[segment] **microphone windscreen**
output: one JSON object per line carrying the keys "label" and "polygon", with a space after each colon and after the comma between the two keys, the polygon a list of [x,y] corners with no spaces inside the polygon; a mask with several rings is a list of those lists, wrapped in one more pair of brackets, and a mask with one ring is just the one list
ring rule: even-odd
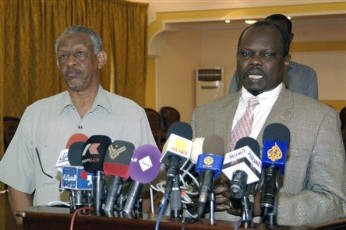
{"label": "microphone windscreen", "polygon": [[167,133],[167,140],[162,150],[161,163],[168,165],[172,165],[172,158],[174,158],[175,166],[173,167],[168,166],[171,170],[179,168],[184,168],[190,158],[192,145],[192,127],[188,123],[182,122],[174,122],[170,127]]}
{"label": "microphone windscreen", "polygon": [[221,173],[223,162],[224,148],[224,144],[223,140],[220,136],[214,135],[210,135],[212,136],[209,136],[204,139],[203,148],[203,153],[199,155],[197,160],[196,167],[196,172],[201,173],[204,171],[209,170],[213,171],[214,177],[214,178],[218,177]]}
{"label": "microphone windscreen", "polygon": [[247,175],[247,184],[252,184],[250,183],[256,182],[260,179],[262,163],[260,157],[260,148],[258,142],[254,139],[250,137],[245,137],[238,140],[235,146],[235,150],[225,154],[222,171],[232,182],[234,178],[233,178],[235,171],[244,171]]}
{"label": "microphone windscreen", "polygon": [[72,164],[69,161],[68,153],[70,148],[74,143],[79,142],[87,142],[85,141],[89,138],[87,136],[81,133],[76,133],[72,135],[71,136],[68,140],[66,146],[59,154],[59,156],[56,163],[56,167],[60,173],[61,171],[62,173],[62,167],[69,166]]}
{"label": "microphone windscreen", "polygon": [[108,148],[111,143],[111,139],[107,136],[103,135],[94,135],[90,137],[89,137],[85,145],[82,156],[82,164],[85,170],[89,172],[103,171],[103,164],[106,152]]}
{"label": "microphone windscreen", "polygon": [[205,138],[201,137],[197,137],[192,140],[192,146],[191,150],[190,161],[194,164],[196,164],[197,160],[199,155],[203,153],[203,145]]}
{"label": "microphone windscreen", "polygon": [[272,166],[278,167],[280,171],[283,175],[285,170],[285,165],[290,142],[290,131],[285,125],[277,123],[272,123],[266,127],[263,133],[263,138],[262,161],[262,166],[265,168]]}
{"label": "microphone windscreen", "polygon": [[104,160],[103,166],[105,175],[110,176],[118,176],[125,179],[126,180],[128,179],[130,175],[129,168],[133,154],[135,148],[133,144],[129,142],[120,140],[116,140],[108,147]]}
{"label": "microphone windscreen", "polygon": [[69,148],[68,151],[68,160],[71,166],[81,166],[82,164],[82,155],[86,142],[78,141],[79,142],[72,143]]}
{"label": "microphone windscreen", "polygon": [[130,165],[130,177],[134,180],[139,182],[143,184],[146,184],[152,182],[157,176],[160,170],[160,157],[161,153],[159,149],[156,147],[152,145],[142,145],[134,150],[134,152]]}
{"label": "microphone windscreen", "polygon": [[203,144],[203,153],[211,153],[219,155],[224,155],[224,142],[223,140],[220,136],[216,135],[212,135],[205,138]]}
{"label": "microphone windscreen", "polygon": [[234,149],[239,149],[245,146],[248,146],[259,158],[260,154],[260,148],[259,144],[254,138],[248,137],[244,137],[240,139],[239,139],[236,144]]}
{"label": "microphone windscreen", "polygon": [[263,142],[267,140],[276,141],[284,141],[289,147],[290,143],[290,133],[289,129],[285,125],[278,123],[271,123],[273,124],[269,124],[265,129],[263,133]]}
{"label": "microphone windscreen", "polygon": [[79,133],[75,133],[77,134],[73,134],[69,139],[66,145],[66,148],[70,148],[71,145],[76,142],[85,142],[89,139],[88,138],[85,134]]}
{"label": "microphone windscreen", "polygon": [[183,137],[187,139],[192,140],[192,133],[193,133],[191,125],[185,122],[178,121],[178,122],[173,123],[168,130],[166,135],[167,139],[169,138],[170,134],[174,133],[175,134],[181,137]]}

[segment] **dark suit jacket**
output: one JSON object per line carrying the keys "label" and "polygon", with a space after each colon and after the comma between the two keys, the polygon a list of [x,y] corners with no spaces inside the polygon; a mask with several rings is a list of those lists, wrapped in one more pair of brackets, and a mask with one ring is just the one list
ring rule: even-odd
{"label": "dark suit jacket", "polygon": [[[315,100],[305,96],[293,93],[287,89],[283,88],[266,121],[257,139],[262,148],[263,129],[270,123],[282,123],[290,129],[291,139],[282,186],[280,190],[278,210],[278,223],[282,225],[307,225],[325,222],[337,218],[346,216],[346,209],[345,154],[340,131],[340,123],[337,112],[328,106],[322,104]],[[215,100],[194,110],[191,123],[195,137],[205,137],[211,135],[218,135],[224,138],[226,152],[229,152],[230,133],[233,120],[240,96],[241,91]]]}

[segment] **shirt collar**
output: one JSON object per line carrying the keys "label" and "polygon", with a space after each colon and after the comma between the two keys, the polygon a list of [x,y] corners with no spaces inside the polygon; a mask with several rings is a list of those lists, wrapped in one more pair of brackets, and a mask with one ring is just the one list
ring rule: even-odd
{"label": "shirt collar", "polygon": [[[279,95],[283,86],[283,83],[280,83],[277,87],[269,91],[264,92],[256,96],[260,103],[264,102],[268,100],[276,99]],[[243,103],[247,104],[248,100],[255,97],[252,94],[243,87],[242,88],[241,99],[243,102]]]}
{"label": "shirt collar", "polygon": [[[90,110],[90,111],[94,111],[98,106],[103,108],[110,113],[113,113],[112,109],[111,102],[107,96],[107,92],[103,89],[101,85],[99,85],[99,88],[94,102]],[[61,108],[59,110],[61,114],[66,108],[70,107],[74,107],[73,105],[69,94],[68,91],[66,91],[62,93],[61,102],[59,107]]]}

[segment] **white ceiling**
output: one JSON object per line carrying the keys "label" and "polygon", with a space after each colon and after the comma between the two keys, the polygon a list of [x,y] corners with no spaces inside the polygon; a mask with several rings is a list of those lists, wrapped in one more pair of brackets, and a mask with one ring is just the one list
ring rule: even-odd
{"label": "white ceiling", "polygon": [[156,17],[156,13],[161,12],[179,12],[183,11],[206,10],[229,9],[240,8],[265,7],[271,6],[290,5],[311,4],[324,3],[343,2],[339,0],[127,0],[130,1],[147,3],[149,4],[148,13],[148,24],[152,23]]}

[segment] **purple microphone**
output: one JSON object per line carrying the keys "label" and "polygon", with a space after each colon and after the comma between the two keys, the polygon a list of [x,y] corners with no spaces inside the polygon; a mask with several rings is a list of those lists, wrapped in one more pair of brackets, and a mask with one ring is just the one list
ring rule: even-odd
{"label": "purple microphone", "polygon": [[160,160],[161,154],[160,150],[156,147],[152,145],[142,145],[134,150],[133,156],[131,160],[130,167],[130,176],[133,181],[131,185],[126,203],[123,212],[126,214],[131,214],[133,208],[136,201],[139,197],[141,191],[144,184],[147,184],[153,181],[157,176],[160,170]]}

